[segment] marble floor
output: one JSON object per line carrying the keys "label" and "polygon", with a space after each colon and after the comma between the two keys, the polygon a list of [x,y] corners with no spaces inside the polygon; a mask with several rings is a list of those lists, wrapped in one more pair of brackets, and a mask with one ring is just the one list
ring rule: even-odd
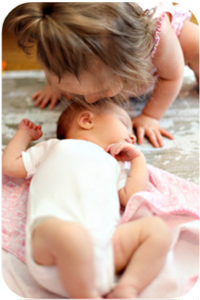
{"label": "marble floor", "polygon": [[[164,147],[155,149],[146,139],[140,147],[146,157],[148,163],[156,167],[160,168],[177,175],[185,179],[195,183],[199,183],[199,95],[197,91],[195,79],[191,71],[186,66],[185,71],[183,85],[179,95],[160,122],[161,126],[174,135],[175,139],[171,140],[164,138]],[[56,122],[61,112],[64,108],[64,103],[61,103],[53,110],[46,108],[42,110],[34,107],[31,101],[31,95],[36,91],[42,88],[46,82],[43,71],[6,71],[2,77],[2,150],[4,148],[15,133],[18,125],[22,118],[27,118],[41,125],[44,133],[41,140],[44,140],[55,137]],[[146,101],[132,100],[129,112],[132,117],[138,115]]]}

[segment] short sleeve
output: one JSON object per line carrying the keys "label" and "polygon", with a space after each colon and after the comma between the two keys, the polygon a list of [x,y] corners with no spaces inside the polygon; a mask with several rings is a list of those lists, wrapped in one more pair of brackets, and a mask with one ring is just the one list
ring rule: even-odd
{"label": "short sleeve", "polygon": [[49,139],[51,140],[41,142],[25,151],[22,152],[22,157],[24,165],[25,168],[27,172],[27,177],[25,178],[29,178],[33,176],[36,170],[40,164],[50,148],[54,145],[60,141],[57,139]]}
{"label": "short sleeve", "polygon": [[125,186],[127,179],[129,175],[130,169],[130,163],[128,162],[122,163],[124,162],[119,162],[120,170],[121,170],[118,180],[117,189],[118,191]]}
{"label": "short sleeve", "polygon": [[160,41],[160,35],[163,21],[165,17],[165,12],[163,12],[157,19],[157,27],[154,33],[155,42],[154,47],[151,53],[151,57],[153,58],[155,54]]}

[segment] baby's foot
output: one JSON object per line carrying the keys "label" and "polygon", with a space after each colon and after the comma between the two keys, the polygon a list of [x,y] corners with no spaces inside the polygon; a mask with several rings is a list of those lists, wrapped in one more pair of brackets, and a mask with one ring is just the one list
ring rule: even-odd
{"label": "baby's foot", "polygon": [[127,285],[121,286],[122,285],[118,285],[106,295],[106,298],[113,299],[118,299],[116,298],[123,299],[132,299],[137,298],[138,294],[138,292],[135,287],[129,286],[125,286]]}

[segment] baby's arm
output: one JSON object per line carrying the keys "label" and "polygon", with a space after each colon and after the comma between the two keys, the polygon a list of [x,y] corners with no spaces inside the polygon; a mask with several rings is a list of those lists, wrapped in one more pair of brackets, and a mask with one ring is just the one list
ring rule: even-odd
{"label": "baby's arm", "polygon": [[142,191],[146,191],[148,187],[148,172],[145,158],[141,151],[138,148],[133,145],[129,143],[121,143],[117,144],[113,144],[109,146],[106,150],[108,152],[119,161],[130,161],[131,163],[131,167],[130,171],[125,187],[119,190],[119,194],[120,204],[124,206],[126,206],[127,203],[130,197],[135,193]]}
{"label": "baby's arm", "polygon": [[21,153],[27,149],[31,142],[31,141],[38,140],[42,135],[41,126],[33,123],[27,119],[23,119],[19,124],[17,133],[15,135],[4,150],[2,158],[2,165],[3,173],[9,176],[23,178],[27,177],[27,173],[23,163],[22,157]]}
{"label": "baby's arm", "polygon": [[152,95],[144,109],[141,115],[133,120],[133,126],[136,131],[138,141],[138,145],[142,143],[143,137],[145,135],[149,138],[154,147],[163,146],[162,135],[163,135],[171,139],[173,138],[171,134],[159,126],[159,121],[177,96],[181,87],[183,77],[184,65],[184,61],[183,52],[181,48],[180,43],[170,23],[168,16],[166,16],[163,22],[159,45],[155,54],[153,62],[157,70],[158,76],[158,80],[156,83],[154,91]]}

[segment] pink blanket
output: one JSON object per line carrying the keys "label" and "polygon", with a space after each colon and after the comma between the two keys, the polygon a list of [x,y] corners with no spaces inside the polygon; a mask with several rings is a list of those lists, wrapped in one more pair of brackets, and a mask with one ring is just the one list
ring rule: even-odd
{"label": "pink blanket", "polygon": [[[135,219],[151,215],[158,215],[164,219],[169,225],[173,232],[173,243],[172,247],[173,259],[169,257],[169,261],[159,276],[157,281],[155,280],[144,292],[143,297],[152,297],[162,297],[177,297],[191,289],[198,277],[198,244],[199,230],[198,226],[199,212],[199,187],[196,185],[169,173],[148,165],[150,182],[148,191],[135,194],[130,199],[122,215],[121,223],[128,222]],[[18,179],[13,178],[3,175],[3,181],[2,194],[3,198],[2,207],[2,245],[4,249],[25,263],[25,238],[26,206],[28,195],[30,180]],[[175,278],[173,268],[175,268],[177,277]],[[160,291],[164,295],[158,294],[158,286]],[[174,283],[178,286],[175,288]],[[163,288],[159,288],[163,284]]]}

